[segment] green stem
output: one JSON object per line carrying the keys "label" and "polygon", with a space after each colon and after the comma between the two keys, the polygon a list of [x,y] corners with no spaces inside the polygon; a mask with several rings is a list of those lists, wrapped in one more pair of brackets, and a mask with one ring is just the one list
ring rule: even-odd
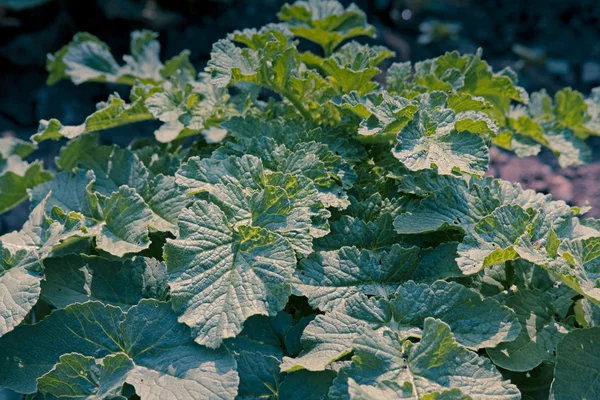
{"label": "green stem", "polygon": [[274,89],[274,91],[277,91],[281,95],[290,101],[298,110],[303,117],[308,120],[313,120],[312,115],[302,104],[299,98],[297,97],[292,93],[284,89],[278,90]]}

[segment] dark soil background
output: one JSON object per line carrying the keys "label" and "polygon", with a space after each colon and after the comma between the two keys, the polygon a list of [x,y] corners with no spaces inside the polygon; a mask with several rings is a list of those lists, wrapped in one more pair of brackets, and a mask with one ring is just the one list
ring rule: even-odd
{"label": "dark soil background", "polygon": [[[67,80],[51,87],[46,86],[45,58],[47,53],[56,51],[78,31],[88,31],[108,43],[117,56],[128,52],[130,31],[147,27],[160,32],[163,57],[168,58],[187,48],[192,51],[192,61],[200,70],[209,58],[212,43],[236,29],[261,26],[276,19],[276,14],[285,0],[51,0],[35,8],[17,10],[1,4],[22,4],[28,0],[0,0],[0,134],[27,138],[35,132],[40,119],[56,118],[65,124],[80,124],[95,108],[95,104],[106,99],[110,93],[117,91],[127,97],[127,88],[104,84],[87,84],[77,87]],[[473,52],[479,47],[484,48],[484,57],[496,70],[509,65],[519,73],[521,85],[530,91],[546,88],[551,94],[565,86],[570,86],[588,95],[591,88],[600,85],[600,0],[357,0],[357,5],[367,12],[371,23],[379,29],[376,43],[385,45],[397,52],[396,61],[417,61],[457,49],[462,52]],[[526,187],[549,193],[574,205],[589,201],[593,207],[590,216],[600,216],[600,137],[589,140],[594,152],[594,163],[581,167],[560,169],[552,154],[543,153],[538,157],[520,159],[499,150],[493,150],[490,174],[521,183]],[[105,132],[101,135],[103,141],[127,144],[134,136],[151,135],[157,125],[149,123]],[[0,217],[0,233],[20,228],[28,213],[28,204],[24,205]],[[42,158],[49,169],[62,142],[43,143],[31,158]]]}

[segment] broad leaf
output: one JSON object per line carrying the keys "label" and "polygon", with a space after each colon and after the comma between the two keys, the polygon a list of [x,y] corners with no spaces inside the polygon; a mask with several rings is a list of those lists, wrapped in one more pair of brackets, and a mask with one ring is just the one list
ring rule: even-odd
{"label": "broad leaf", "polygon": [[50,371],[38,379],[38,392],[48,398],[79,398],[84,399],[91,398],[124,399],[120,394],[128,373],[135,367],[132,361],[125,353],[117,353],[106,357],[99,363],[92,357],[87,357],[74,353],[60,356],[60,362]]}
{"label": "broad leaf", "polygon": [[27,199],[27,190],[37,186],[52,179],[53,177],[52,173],[44,170],[41,162],[35,162],[31,164],[21,159],[21,154],[24,156],[30,152],[28,148],[17,143],[11,143],[6,141],[6,139],[0,139],[0,180],[0,213],[6,212],[17,206]]}
{"label": "broad leaf", "polygon": [[424,396],[451,389],[458,389],[465,395],[476,398],[520,399],[521,395],[516,387],[503,379],[501,375],[488,359],[480,357],[457,343],[448,325],[438,319],[428,318],[424,321],[423,337],[415,344],[405,338],[403,332],[392,329],[384,329],[373,332],[366,330],[353,342],[356,350],[351,366],[342,368],[329,393],[330,399],[348,399],[348,383],[350,378],[360,385],[374,386],[381,382],[393,381],[399,384],[387,388],[395,388],[396,396],[400,398],[406,397],[411,398]]}
{"label": "broad leaf", "polygon": [[96,300],[119,307],[126,310],[135,305],[144,298],[153,298],[166,301],[168,290],[166,268],[164,264],[153,259],[141,257],[137,257],[129,261],[110,261],[96,256],[70,255],[62,258],[50,258],[45,260],[45,279],[41,285],[43,298],[58,308],[64,308],[73,303],[81,303],[91,300]]}
{"label": "broad leaf", "polygon": [[522,327],[521,332],[514,342],[502,343],[492,349],[487,349],[487,353],[495,364],[503,368],[513,371],[530,371],[544,361],[553,361],[556,346],[569,331],[567,327],[555,320],[555,310],[550,297],[537,290],[521,291],[507,299],[506,305],[514,310],[518,317]]}
{"label": "broad leaf", "polygon": [[316,317],[305,330],[302,340],[305,349],[297,359],[286,358],[282,367],[285,371],[303,368],[311,370],[320,370],[352,351],[353,347],[352,343],[363,327],[376,330],[388,327],[410,336],[420,336],[423,322],[428,317],[438,318],[449,324],[459,343],[474,349],[493,347],[499,343],[512,341],[517,337],[520,327],[513,312],[491,299],[482,300],[478,294],[458,284],[439,281],[430,286],[409,282],[399,287],[396,293],[388,296],[390,300],[371,298],[361,295],[352,297],[328,313]]}
{"label": "broad leaf", "polygon": [[53,55],[48,55],[47,68],[50,74],[47,82],[52,85],[62,79],[70,78],[76,84],[93,81],[121,83],[132,85],[138,80],[147,83],[156,83],[162,81],[168,73],[172,71],[174,67],[166,68],[159,59],[160,47],[156,33],[145,30],[131,32],[131,54],[123,57],[125,65],[120,66],[111,53],[109,47],[94,36],[88,33],[80,33],[75,36],[72,42],[65,46]]}
{"label": "broad leaf", "polygon": [[290,281],[295,262],[295,256],[291,246],[283,237],[259,227],[241,226],[236,229],[228,222],[223,212],[215,205],[200,200],[190,208],[183,209],[179,221],[180,235],[178,239],[168,240],[164,253],[169,275],[173,306],[181,314],[180,321],[190,326],[197,342],[215,348],[226,338],[233,337],[241,331],[243,322],[249,317],[256,314],[273,315],[283,308],[291,291]]}
{"label": "broad leaf", "polygon": [[397,290],[399,285],[409,280],[434,282],[438,279],[462,275],[454,262],[455,253],[453,244],[448,246],[444,244],[438,249],[420,249],[416,247],[407,248],[394,245],[389,252],[374,252],[366,250],[361,251],[355,247],[344,247],[335,251],[320,252],[302,260],[297,274],[299,282],[294,285],[301,293],[308,297],[312,306],[329,311],[358,293],[386,297]]}
{"label": "broad leaf", "polygon": [[394,156],[410,170],[415,171],[426,169],[437,169],[438,174],[451,175],[455,172],[462,172],[481,177],[486,172],[489,159],[488,150],[484,138],[488,135],[494,135],[497,128],[485,114],[471,111],[457,114],[452,110],[445,107],[447,96],[440,92],[432,92],[431,94],[421,95],[419,99],[420,108],[412,121],[402,128],[397,137],[398,143],[393,152]]}
{"label": "broad leaf", "polygon": [[588,329],[576,330],[569,334],[558,344],[557,351],[557,361],[555,369],[555,377],[552,383],[551,394],[551,398],[557,400],[578,398],[585,399],[593,399],[600,396],[600,382],[597,377],[600,373],[598,356],[600,353],[598,338],[600,334],[600,328],[592,328]]}
{"label": "broad leaf", "polygon": [[125,353],[134,363],[133,369],[127,373],[125,381],[135,387],[137,394],[143,398],[175,396],[179,399],[193,399],[199,397],[222,399],[233,399],[237,392],[238,379],[233,358],[226,350],[209,350],[194,343],[186,326],[179,323],[169,304],[153,300],[143,300],[124,314],[119,308],[95,302],[76,304],[54,312],[38,324],[21,327],[1,339],[0,348],[3,356],[0,360],[0,370],[12,373],[0,375],[2,386],[24,393],[36,392],[36,379],[50,372],[65,354],[78,353],[82,356],[98,358]]}

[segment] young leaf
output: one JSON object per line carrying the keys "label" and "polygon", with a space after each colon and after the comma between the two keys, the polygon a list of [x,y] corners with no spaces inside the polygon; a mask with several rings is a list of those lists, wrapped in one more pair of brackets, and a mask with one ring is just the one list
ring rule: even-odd
{"label": "young leaf", "polygon": [[75,126],[63,126],[57,119],[45,120],[41,120],[39,125],[38,132],[32,136],[31,140],[35,142],[41,142],[47,140],[57,140],[63,138],[74,139],[82,135],[123,125],[152,119],[152,114],[149,113],[144,105],[144,99],[139,97],[129,105],[116,93],[110,96],[107,102],[98,103],[96,112],[87,117],[83,124]]}
{"label": "young leaf", "polygon": [[393,151],[394,156],[410,170],[415,171],[432,168],[437,170],[438,174],[451,175],[456,172],[462,172],[481,177],[486,171],[489,160],[488,149],[484,140],[487,135],[494,135],[496,127],[485,114],[474,112],[465,112],[457,114],[452,110],[444,106],[448,97],[439,91],[419,96],[420,108],[412,121],[402,128],[397,137],[398,144]]}
{"label": "young leaf", "polygon": [[367,23],[365,13],[353,4],[346,8],[336,0],[309,0],[307,1],[297,1],[291,5],[285,4],[278,15],[279,19],[288,23],[295,36],[301,37],[316,43],[322,47],[326,55],[330,55],[336,47],[345,40],[359,36],[374,36],[375,28]]}

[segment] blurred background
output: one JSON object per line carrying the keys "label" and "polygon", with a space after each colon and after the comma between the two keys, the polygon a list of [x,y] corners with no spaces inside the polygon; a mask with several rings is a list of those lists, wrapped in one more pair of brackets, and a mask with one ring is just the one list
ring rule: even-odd
{"label": "blurred background", "polygon": [[[109,44],[115,55],[128,53],[129,33],[134,29],[148,28],[159,32],[163,58],[174,56],[184,49],[191,49],[193,64],[201,70],[209,58],[212,43],[236,29],[261,26],[276,19],[276,14],[285,1],[281,0],[0,0],[0,136],[12,135],[27,139],[36,131],[39,119],[57,118],[66,125],[79,124],[95,110],[95,104],[117,91],[127,98],[127,88],[108,84],[87,84],[77,87],[67,80],[53,86],[46,86],[45,58],[47,53],[56,51],[79,31],[90,32]],[[378,28],[378,37],[373,42],[387,46],[396,52],[396,61],[417,61],[437,56],[447,51],[473,52],[479,47],[483,47],[485,59],[497,70],[509,65],[518,72],[520,85],[531,91],[546,88],[550,94],[565,86],[570,86],[588,96],[591,88],[600,85],[600,0],[356,0],[356,4],[368,13],[370,22]],[[589,143],[594,150],[594,162],[589,165],[560,170],[554,156],[543,152],[537,157],[520,159],[499,150],[493,150],[490,174],[522,184],[573,204],[582,204],[587,199],[594,207],[588,216],[600,216],[600,138],[592,138]],[[148,123],[102,133],[102,140],[126,145],[134,136],[151,135],[156,125]],[[0,234],[20,227],[29,212],[26,204],[0,217]],[[61,143],[43,143],[32,157],[44,159],[45,165],[50,168]]]}

